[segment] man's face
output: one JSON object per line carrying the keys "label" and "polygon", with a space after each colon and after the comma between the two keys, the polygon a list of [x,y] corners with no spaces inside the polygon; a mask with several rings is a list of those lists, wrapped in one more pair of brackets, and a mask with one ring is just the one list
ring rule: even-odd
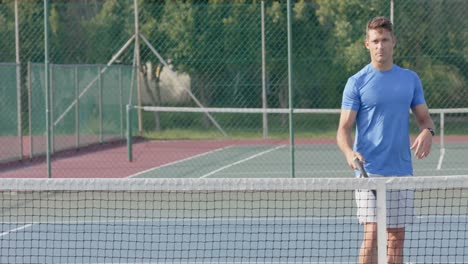
{"label": "man's face", "polygon": [[371,58],[372,63],[381,66],[391,66],[393,63],[392,57],[393,55],[393,48],[396,42],[395,38],[389,31],[382,29],[376,30],[369,30],[367,33],[367,37],[365,43],[366,48],[369,50]]}

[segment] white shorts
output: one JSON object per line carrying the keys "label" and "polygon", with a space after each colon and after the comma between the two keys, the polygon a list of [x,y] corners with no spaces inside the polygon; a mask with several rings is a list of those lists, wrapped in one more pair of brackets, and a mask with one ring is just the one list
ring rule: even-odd
{"label": "white shorts", "polygon": [[[387,220],[387,228],[396,228],[405,227],[405,225],[413,223],[415,217],[414,204],[414,190],[390,190],[386,192]],[[356,190],[355,194],[357,206],[357,215],[360,224],[369,223],[377,223],[376,210],[376,198],[371,190]],[[382,177],[381,175],[369,174],[369,177]]]}

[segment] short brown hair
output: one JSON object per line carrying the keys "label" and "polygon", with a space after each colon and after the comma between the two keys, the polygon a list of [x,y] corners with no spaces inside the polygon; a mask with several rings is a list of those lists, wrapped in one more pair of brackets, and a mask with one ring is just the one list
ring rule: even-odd
{"label": "short brown hair", "polygon": [[384,29],[388,31],[393,34],[393,25],[391,21],[387,18],[383,16],[377,16],[368,21],[366,31],[366,35],[369,30],[380,30]]}

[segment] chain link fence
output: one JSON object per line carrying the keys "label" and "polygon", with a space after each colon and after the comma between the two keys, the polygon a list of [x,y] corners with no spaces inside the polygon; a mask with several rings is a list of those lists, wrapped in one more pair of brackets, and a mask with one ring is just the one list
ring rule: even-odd
{"label": "chain link fence", "polygon": [[[449,110],[468,107],[468,70],[467,19],[468,3],[464,0],[410,0],[406,1],[338,0],[292,1],[292,94],[289,89],[287,4],[283,1],[136,1],[95,1],[50,1],[48,22],[52,152],[125,139],[125,104],[138,106],[134,112],[134,135],[152,139],[290,139],[290,112],[271,112],[278,109],[299,109],[293,117],[295,139],[331,139],[335,137],[342,92],[348,78],[370,61],[364,44],[366,22],[373,16],[384,15],[393,18],[397,39],[394,62],[417,72],[422,80],[427,101],[439,130],[443,129],[444,136],[467,136],[468,112]],[[2,91],[1,135],[7,143],[0,152],[0,161],[20,160],[44,155],[46,144],[44,68],[44,6],[43,2],[10,0],[0,3],[0,83]],[[302,152],[299,145],[297,162],[304,164],[304,170],[314,169],[308,165],[313,154],[318,167],[328,167],[331,174],[340,174],[345,168],[341,157],[336,157],[337,148],[332,144],[312,144],[313,152]],[[446,141],[435,146],[435,150],[449,148],[466,150],[466,145]],[[460,172],[461,160],[447,160],[455,173]],[[268,109],[255,113],[246,113],[243,109]],[[175,108],[171,109],[143,109],[144,106]],[[221,108],[217,114],[205,108]],[[179,111],[180,107],[190,107],[188,111]],[[257,164],[261,169],[269,164]],[[285,158],[285,167],[291,162]]]}

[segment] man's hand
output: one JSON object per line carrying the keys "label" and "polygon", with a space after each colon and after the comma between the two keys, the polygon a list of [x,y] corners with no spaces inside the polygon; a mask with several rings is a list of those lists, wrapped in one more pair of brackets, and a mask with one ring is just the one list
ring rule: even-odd
{"label": "man's hand", "polygon": [[431,150],[432,142],[432,135],[428,129],[423,129],[416,139],[415,140],[411,147],[411,151],[415,149],[415,153],[414,154],[417,159],[421,159],[424,158],[428,156]]}
{"label": "man's hand", "polygon": [[357,158],[362,162],[360,163],[365,163],[365,160],[362,155],[358,152],[350,152],[346,157],[349,167],[353,168],[351,169],[359,170],[359,169],[355,164],[354,159]]}

